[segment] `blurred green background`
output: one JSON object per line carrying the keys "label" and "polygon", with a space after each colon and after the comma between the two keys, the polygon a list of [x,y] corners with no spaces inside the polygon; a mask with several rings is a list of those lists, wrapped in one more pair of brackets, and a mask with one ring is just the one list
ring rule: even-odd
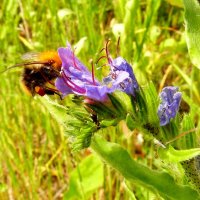
{"label": "blurred green background", "polygon": [[[158,90],[167,85],[173,85],[180,86],[181,90],[187,94],[199,105],[199,92],[195,92],[187,82],[192,81],[199,87],[199,81],[196,69],[191,67],[187,51],[184,34],[183,10],[181,1],[175,0],[117,0],[109,1],[87,0],[62,0],[58,1],[32,0],[28,1],[18,0],[1,0],[0,7],[0,71],[21,61],[21,55],[27,52],[40,52],[46,50],[57,50],[58,47],[65,46],[67,40],[76,47],[76,55],[90,68],[89,59],[98,60],[99,52],[104,47],[106,40],[111,39],[109,50],[115,58],[117,42],[120,35],[120,55],[133,65],[136,76],[141,86],[148,81],[153,81]],[[25,94],[20,85],[22,68],[15,68],[0,75],[0,199],[69,199],[67,195],[73,170],[77,168],[78,164],[90,154],[89,149],[73,154],[62,129],[54,120],[39,100]],[[103,172],[98,171],[97,173],[103,173],[103,179],[87,194],[77,197],[77,190],[71,191],[71,199],[131,199],[129,192],[123,183],[123,178],[107,166],[103,166]],[[108,139],[122,144],[130,151],[134,158],[153,167],[153,147],[145,149],[145,144],[139,146],[141,153],[137,155],[137,137],[131,133],[125,134],[126,128],[121,124],[115,129],[111,128],[107,134]],[[140,199],[152,199],[151,193],[135,186],[136,196]],[[96,70],[95,74],[101,79],[102,70]],[[81,175],[76,177],[81,183]],[[94,172],[93,177],[98,176]],[[67,100],[61,103],[66,104]],[[52,97],[58,101],[57,97]]]}

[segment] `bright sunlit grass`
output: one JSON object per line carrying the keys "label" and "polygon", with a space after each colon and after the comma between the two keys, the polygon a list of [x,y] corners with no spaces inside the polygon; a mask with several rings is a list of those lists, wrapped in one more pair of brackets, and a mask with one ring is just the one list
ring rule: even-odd
{"label": "bright sunlit grass", "polygon": [[[174,6],[166,1],[159,0],[133,1],[127,2],[123,0],[113,1],[84,0],[80,1],[51,0],[47,2],[31,0],[25,1],[2,0],[0,7],[0,71],[21,61],[20,56],[27,52],[40,52],[46,50],[57,50],[58,47],[65,46],[67,40],[74,45],[79,44],[75,52],[87,66],[91,68],[89,61],[91,57],[95,62],[100,56],[100,51],[105,45],[106,40],[111,39],[111,43],[109,48],[111,55],[116,56],[118,38],[120,35],[120,54],[132,64],[138,81],[142,86],[148,81],[153,81],[158,91],[167,85],[178,85],[190,99],[190,106],[194,116],[195,106],[199,108],[200,94],[198,89],[200,85],[199,76],[199,71],[192,66],[188,55],[184,32],[184,25],[183,8]],[[0,74],[0,199],[17,199],[21,200],[26,199],[62,199],[68,191],[71,174],[74,169],[80,183],[82,178],[79,172],[78,164],[91,153],[88,149],[79,152],[71,153],[71,149],[63,128],[54,120],[39,98],[34,98],[24,93],[20,84],[22,68],[17,68]],[[88,195],[81,191],[81,199],[135,199],[130,194],[132,189],[138,199],[152,199],[156,196],[142,187],[125,184],[124,178],[108,166],[103,163],[103,183]],[[127,128],[122,121],[116,128],[110,127],[108,131],[101,131],[109,141],[119,143],[128,150],[135,160],[155,169],[158,163],[154,162],[156,155],[154,151],[156,147],[146,140],[142,146],[138,145],[137,132],[125,134],[122,132],[127,132]],[[101,77],[101,72],[106,73],[106,69],[95,70],[96,76]],[[60,102],[59,98],[53,97],[56,101]],[[63,104],[68,104],[67,99]],[[183,108],[188,109],[186,104]]]}

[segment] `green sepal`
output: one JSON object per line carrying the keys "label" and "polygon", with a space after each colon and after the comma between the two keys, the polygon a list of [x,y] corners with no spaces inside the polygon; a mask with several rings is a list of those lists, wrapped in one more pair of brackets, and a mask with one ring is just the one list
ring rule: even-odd
{"label": "green sepal", "polygon": [[87,106],[97,113],[100,118],[111,118],[115,117],[116,113],[115,113],[114,109],[109,108],[112,106],[110,105],[104,104],[100,102],[95,103],[97,104],[86,104]]}
{"label": "green sepal", "polygon": [[126,93],[121,91],[117,91],[111,94],[108,94],[109,97],[112,103],[115,108],[120,114],[125,115],[125,113],[129,112],[133,112],[133,105],[135,104],[132,104],[131,96],[126,94]]}
{"label": "green sepal", "polygon": [[68,114],[75,117],[77,119],[81,120],[85,119],[86,120],[84,121],[91,120],[90,116],[87,111],[86,111],[84,107],[72,107],[68,110]]}
{"label": "green sepal", "polygon": [[112,104],[115,109],[115,113],[117,113],[117,115],[123,118],[124,114],[125,116],[125,111],[123,105],[119,100],[119,99],[114,96],[114,94],[108,94],[110,101],[111,99]]}

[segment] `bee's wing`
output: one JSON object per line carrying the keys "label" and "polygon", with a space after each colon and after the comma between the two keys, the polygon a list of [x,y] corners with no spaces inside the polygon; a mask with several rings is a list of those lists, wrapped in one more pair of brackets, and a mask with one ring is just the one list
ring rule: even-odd
{"label": "bee's wing", "polygon": [[30,52],[23,54],[21,57],[21,59],[25,61],[25,62],[38,61],[39,57],[41,53],[35,52]]}
{"label": "bee's wing", "polygon": [[32,68],[33,65],[35,68],[39,68],[41,65],[47,63],[45,62],[40,60],[39,57],[41,53],[33,52],[28,52],[30,53],[26,53],[21,56],[23,57],[21,57],[24,62],[16,64],[0,72],[0,74],[5,72],[13,68],[20,67],[24,67],[26,66]]}

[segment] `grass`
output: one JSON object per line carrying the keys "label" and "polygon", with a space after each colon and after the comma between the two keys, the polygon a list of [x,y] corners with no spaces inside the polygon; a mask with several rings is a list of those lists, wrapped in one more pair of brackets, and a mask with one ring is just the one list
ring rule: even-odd
{"label": "grass", "polygon": [[[1,27],[0,38],[0,70],[20,62],[20,55],[30,51],[38,52],[48,49],[56,49],[61,46],[65,46],[66,40],[75,45],[79,40],[83,42],[78,51],[79,56],[84,63],[89,63],[90,58],[96,60],[106,40],[111,39],[110,51],[115,56],[118,35],[121,33],[120,51],[122,56],[133,64],[136,76],[141,85],[145,84],[147,80],[155,83],[159,90],[165,85],[177,85],[199,106],[199,92],[194,89],[199,86],[199,79],[189,60],[184,35],[183,9],[171,5],[165,1],[157,0],[131,1],[127,5],[125,0],[111,1],[97,1],[89,0],[79,1],[51,0],[47,2],[43,1],[2,0],[0,7],[0,23]],[[62,128],[54,120],[39,100],[25,94],[20,86],[20,74],[22,69],[14,69],[0,75],[0,114],[0,199],[61,199],[68,188],[70,174],[74,168],[87,154],[86,149],[73,155]],[[122,177],[105,165],[105,181],[104,186],[93,194],[89,199],[129,199],[129,191],[123,185]],[[122,144],[133,152],[135,136],[124,136],[120,126],[118,130],[113,130],[108,134],[111,141],[115,141]],[[136,194],[141,198],[149,199],[152,194],[142,188],[136,187]],[[145,153],[152,158],[147,158],[142,162],[152,163],[153,148]],[[187,82],[188,78],[194,84],[190,87]],[[100,73],[96,69],[96,74]]]}

